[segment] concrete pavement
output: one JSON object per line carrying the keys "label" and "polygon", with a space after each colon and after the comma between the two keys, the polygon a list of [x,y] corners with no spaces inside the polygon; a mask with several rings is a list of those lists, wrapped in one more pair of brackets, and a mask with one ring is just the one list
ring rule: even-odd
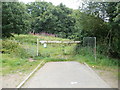
{"label": "concrete pavement", "polygon": [[66,62],[49,62],[47,63],[40,69],[26,82],[22,88],[110,88],[110,86],[105,83],[95,72],[89,69],[86,65],[78,63],[79,62],[72,61],[68,61]]}

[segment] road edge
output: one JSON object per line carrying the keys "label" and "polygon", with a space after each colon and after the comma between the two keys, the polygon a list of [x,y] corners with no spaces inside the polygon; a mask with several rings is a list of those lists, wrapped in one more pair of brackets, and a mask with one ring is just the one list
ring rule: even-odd
{"label": "road edge", "polygon": [[26,77],[16,88],[21,88],[28,79],[34,74],[37,70],[45,61],[43,61],[45,60],[41,61],[39,65]]}
{"label": "road edge", "polygon": [[108,85],[109,88],[112,88],[108,83],[107,84],[105,80],[104,80],[92,69],[88,64],[84,62],[84,66],[85,64],[89,69],[90,70],[96,74],[94,75],[98,76],[96,77],[104,81],[104,83],[106,83],[106,85]]}

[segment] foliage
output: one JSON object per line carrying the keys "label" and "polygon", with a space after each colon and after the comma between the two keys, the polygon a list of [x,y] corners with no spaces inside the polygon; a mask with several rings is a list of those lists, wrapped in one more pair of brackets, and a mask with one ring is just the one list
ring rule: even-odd
{"label": "foliage", "polygon": [[[118,64],[120,64],[117,59],[112,59],[115,58],[120,58],[120,29],[119,31],[120,25],[120,3],[116,2],[104,2],[106,3],[98,2],[88,2],[83,4],[87,4],[82,7],[84,8],[74,10],[67,7],[61,3],[60,5],[56,6],[55,6],[51,3],[50,3],[42,1],[38,2],[33,2],[26,4],[19,2],[2,2],[2,37],[7,37],[14,36],[14,37],[3,39],[2,44],[1,52],[3,57],[1,61],[0,61],[3,65],[3,74],[13,73],[20,72],[26,72],[31,70],[35,68],[41,60],[45,60],[46,62],[53,61],[71,61],[85,62],[92,66],[103,68],[104,67],[109,67],[112,69],[117,68]],[[97,59],[95,62],[93,52],[91,52],[86,48],[82,47],[82,45],[78,45],[75,49],[76,44],[69,45],[65,44],[64,45],[60,44],[51,44],[47,45],[47,48],[44,48],[42,44],[39,45],[39,56],[36,56],[36,43],[37,43],[36,39],[43,40],[69,41],[69,39],[74,40],[79,40],[82,42],[83,37],[96,37],[97,39]],[[32,63],[28,60],[32,58],[34,60]],[[110,18],[107,21],[106,18]],[[31,35],[27,34],[31,32]],[[58,38],[58,37],[62,37],[63,38]],[[44,33],[46,34],[41,34]],[[67,39],[62,39],[65,38]]]}
{"label": "foliage", "polygon": [[116,2],[112,3],[109,3],[108,5],[107,12],[110,19],[109,20],[109,24],[108,25],[110,32],[108,38],[109,36],[109,52],[110,56],[118,58],[120,58],[120,44],[119,46],[120,42],[120,38],[119,36],[120,34],[120,29],[119,31],[120,26],[119,22],[120,23],[119,11],[120,13],[119,8],[120,10],[120,3],[114,3]]}
{"label": "foliage", "polygon": [[[117,67],[117,60],[105,57],[105,56],[99,54],[98,56],[97,54],[97,61],[96,63],[93,57],[92,57],[90,52],[89,51],[83,48],[79,48],[79,53],[77,53],[75,54],[76,51],[74,50],[76,45],[76,44],[69,45],[65,44],[63,45],[65,46],[58,44],[51,44],[47,45],[47,48],[44,48],[43,45],[40,44],[39,46],[39,50],[40,56],[36,56],[28,55],[28,57],[24,57],[24,55],[19,56],[18,58],[14,52],[14,55],[12,55],[10,51],[10,53],[4,53],[2,54],[2,58],[0,62],[1,64],[2,62],[3,74],[4,75],[12,73],[28,73],[35,68],[38,64],[39,63],[43,60],[45,60],[45,62],[56,61],[77,61],[82,63],[85,62],[92,66],[93,64],[96,67],[101,68],[106,67],[106,68],[110,67],[110,69],[113,69]],[[36,45],[35,42],[29,41],[33,38],[35,41],[37,37],[38,38],[44,40],[58,40],[67,41],[70,39],[55,38],[57,37],[47,36],[47,37],[42,35],[38,36],[39,35],[13,35],[16,37],[9,39],[5,40],[7,41],[8,41],[8,45],[6,45],[6,44],[4,39],[3,41],[5,44],[5,45],[3,45],[8,47],[4,47],[8,50],[11,50],[7,48],[10,46],[10,48],[18,48],[19,51],[19,47],[25,50],[24,46],[33,47],[35,47],[34,50],[36,49]],[[28,54],[29,51],[31,52],[31,51],[30,47],[28,52],[24,53],[25,51],[20,53]],[[27,38],[28,42],[28,44],[25,39],[25,44],[23,38]],[[30,57],[31,58],[35,61],[31,62],[29,61]],[[87,54],[86,50],[87,51],[89,52]],[[9,44],[13,44],[11,45]],[[19,44],[21,45],[18,45]]]}
{"label": "foliage", "polygon": [[3,40],[2,43],[2,47],[1,51],[2,53],[11,54],[13,56],[22,57],[20,58],[28,57],[27,53],[25,49],[21,47],[22,46],[18,44],[20,43],[10,40]]}
{"label": "foliage", "polygon": [[[94,31],[94,29],[92,29],[92,33],[97,37],[98,42],[97,42],[101,48],[104,47],[106,48],[102,49],[104,53],[106,53],[107,56],[115,58],[120,58],[120,48],[119,46],[120,40],[119,36],[120,32],[119,27],[120,29],[119,20],[120,22],[119,11],[119,2],[87,2],[87,4],[86,2],[84,6],[83,4],[82,12],[86,13],[88,15],[92,15],[97,18],[99,18],[99,19],[92,19],[91,24],[92,24],[92,20],[94,24],[93,25],[88,24],[91,26],[87,28],[91,29],[89,28],[95,25],[97,32]],[[104,21],[101,21],[100,18],[102,19]],[[98,21],[96,22],[95,20],[96,20]],[[88,26],[87,24],[86,28]],[[87,34],[90,35],[90,34],[91,33]],[[89,17],[88,19],[90,20]],[[107,19],[109,20],[106,20]],[[102,23],[99,23],[100,22]]]}
{"label": "foliage", "polygon": [[74,18],[70,15],[72,12],[73,11],[65,6],[66,5],[61,4],[58,6],[53,6],[52,3],[42,2],[34,2],[27,4],[29,14],[30,13],[32,20],[31,24],[31,28],[35,34],[36,33],[45,32],[54,34],[58,34],[58,36],[66,38],[71,35],[74,28],[74,22],[75,22]]}
{"label": "foliage", "polygon": [[[56,38],[57,37],[47,36],[47,37],[43,35],[25,35],[21,34],[23,35],[13,35],[15,36],[8,39],[4,39],[0,42],[3,44],[1,50],[2,52],[3,50],[1,61],[0,59],[0,63],[2,63],[2,67],[3,69],[2,75],[4,75],[12,73],[28,73],[32,70],[43,60],[47,61],[45,62],[51,61],[55,61],[66,60],[67,62],[67,59],[61,58],[63,54],[62,48],[61,47],[63,46],[59,47],[61,45],[49,45],[47,49],[43,48],[43,45],[39,45],[40,47],[40,51],[39,51],[41,55],[42,56],[36,56],[36,39],[39,38],[39,40],[58,40],[65,41],[67,40],[68,42],[68,39]],[[65,47],[67,48],[65,49],[69,48],[70,51],[70,48],[72,49],[72,46],[70,47]],[[31,57],[33,61],[34,60],[33,62],[29,61],[30,58],[31,60]],[[35,54],[34,56],[34,51],[31,50],[33,49],[35,50]],[[53,48],[54,50],[58,50],[53,52]],[[45,56],[49,55],[51,56],[47,57]],[[26,40],[24,39],[25,37],[26,39]],[[59,55],[56,55],[57,54]]]}
{"label": "foliage", "polygon": [[[115,58],[120,58],[120,36],[119,38],[120,32],[119,28],[120,26],[119,22],[120,20],[119,12],[120,7],[120,3],[116,2],[85,2],[82,8],[74,10],[67,7],[61,3],[60,5],[55,6],[51,3],[50,3],[42,1],[38,2],[33,2],[26,4],[18,2],[13,2],[15,3],[9,2],[3,2],[2,4],[3,8],[2,21],[3,21],[2,26],[3,33],[2,34],[3,37],[8,37],[12,35],[14,33],[18,34],[32,32],[33,34],[40,33],[37,35],[39,35],[44,32],[49,34],[53,34],[57,37],[59,37],[71,39],[78,40],[82,41],[83,37],[96,37],[98,46],[99,53]],[[21,43],[28,42],[31,44],[36,44],[36,38],[38,38],[38,36],[32,37],[30,35],[27,37],[23,35],[22,37],[16,36],[15,35],[15,39],[19,41]],[[64,39],[57,38],[51,39],[50,37],[46,36],[45,40],[62,40]],[[45,39],[41,37],[43,36],[39,36],[40,41]],[[107,17],[110,20],[106,20]]]}
{"label": "foliage", "polygon": [[12,36],[12,32],[13,33],[19,34],[28,32],[30,24],[29,26],[28,16],[29,18],[29,16],[27,12],[26,11],[26,5],[24,3],[14,2],[15,3],[11,2],[2,2],[2,37],[8,37]]}
{"label": "foliage", "polygon": [[75,56],[74,57],[75,60],[81,62],[81,63],[85,62],[89,64],[90,65],[95,65],[97,68],[97,66],[100,67],[104,66],[103,67],[105,66],[108,67],[115,67],[115,69],[118,65],[119,64],[120,64],[118,59],[115,59],[107,57],[101,54],[97,53],[97,59],[95,62],[94,54],[90,48],[90,50],[87,48],[82,48],[80,49],[79,47],[79,52],[76,52]]}

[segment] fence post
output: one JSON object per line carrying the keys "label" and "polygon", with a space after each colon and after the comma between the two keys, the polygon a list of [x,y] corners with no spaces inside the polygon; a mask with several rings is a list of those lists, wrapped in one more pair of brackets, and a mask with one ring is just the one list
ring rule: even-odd
{"label": "fence post", "polygon": [[38,53],[39,41],[37,37],[37,39],[37,55],[38,57]]}
{"label": "fence post", "polygon": [[96,37],[94,37],[95,39],[95,52],[94,50],[95,58],[95,63],[96,61]]}

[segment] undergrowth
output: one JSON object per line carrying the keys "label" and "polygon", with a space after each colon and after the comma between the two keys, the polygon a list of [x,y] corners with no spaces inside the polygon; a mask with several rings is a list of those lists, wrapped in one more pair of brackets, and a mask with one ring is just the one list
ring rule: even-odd
{"label": "undergrowth", "polygon": [[[1,69],[2,67],[2,75],[11,74],[9,73],[29,72],[35,68],[43,59],[47,61],[45,62],[52,61],[60,61],[63,59],[55,59],[55,55],[59,55],[58,57],[56,57],[57,58],[62,56],[60,56],[62,54],[66,54],[68,53],[64,53],[61,49],[60,47],[58,50],[58,46],[60,45],[55,46],[57,45],[50,45],[50,48],[49,45],[46,49],[42,47],[44,46],[40,44],[39,45],[39,56],[36,56],[36,49],[37,37],[40,40],[58,40],[62,41],[67,40],[69,39],[64,39],[60,38],[47,36],[41,35],[42,36],[34,35],[13,35],[15,36],[7,39],[4,39],[0,41],[2,44],[2,48],[0,48],[0,52],[2,53],[2,57],[0,61],[0,63],[2,63],[0,67]],[[29,61],[32,59],[34,61]],[[57,50],[59,51],[56,51]]]}
{"label": "undergrowth", "polygon": [[[2,47],[0,51],[2,52],[2,58],[0,62],[2,65],[3,75],[9,74],[10,73],[25,72],[29,72],[33,69],[43,60],[45,60],[45,62],[65,61],[77,61],[81,63],[83,63],[85,62],[91,66],[94,66],[95,68],[104,69],[108,69],[106,68],[113,69],[117,69],[118,65],[118,60],[106,57],[107,56],[102,55],[97,52],[97,58],[95,62],[94,53],[89,49],[81,47],[77,48],[77,53],[76,50],[76,44],[47,44],[47,48],[45,48],[44,49],[43,44],[39,44],[39,56],[36,56],[36,49],[37,37],[39,40],[43,40],[62,41],[70,41],[69,39],[65,39],[54,37],[47,36],[41,35],[42,36],[34,35],[13,35],[16,36],[8,39],[3,39],[2,42]],[[31,62],[29,59],[35,60]]]}
{"label": "undergrowth", "polygon": [[102,69],[109,69],[107,68],[112,69],[118,69],[118,65],[120,64],[119,60],[104,56],[104,55],[98,53],[100,52],[96,52],[96,59],[95,61],[95,56],[93,55],[95,55],[93,51],[91,49],[84,47],[83,47],[79,48],[80,49],[76,48],[79,50],[76,50],[78,51],[74,53],[75,58],[74,56],[75,60],[76,60],[82,63],[85,62],[91,66],[94,66],[95,68]]}

